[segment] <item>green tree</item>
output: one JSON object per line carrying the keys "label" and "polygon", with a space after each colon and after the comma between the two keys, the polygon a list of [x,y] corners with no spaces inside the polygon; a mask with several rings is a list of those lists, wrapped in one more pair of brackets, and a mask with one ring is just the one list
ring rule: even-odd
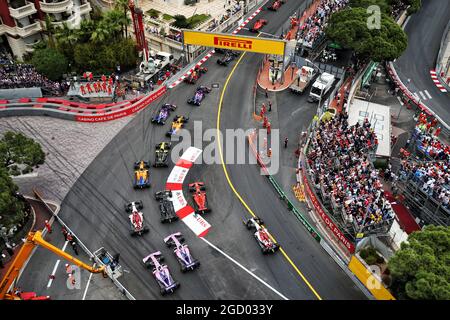
{"label": "green tree", "polygon": [[123,23],[122,27],[125,31],[125,38],[128,38],[128,35],[127,28],[130,23],[130,19],[128,17],[129,4],[129,0],[116,0],[115,5],[116,8],[123,11],[123,15],[121,20]]}
{"label": "green tree", "polygon": [[450,300],[450,227],[436,226],[426,226],[422,231],[412,233],[408,239],[408,243],[402,243],[401,247],[389,261],[388,264],[393,281],[392,288],[395,294],[398,298],[405,299]]}
{"label": "green tree", "polygon": [[34,50],[31,62],[39,73],[43,74],[52,80],[57,80],[61,79],[62,75],[67,71],[68,62],[65,56],[61,53],[55,49],[51,48],[47,48],[43,49]]}
{"label": "green tree", "polygon": [[44,163],[45,159],[45,155],[39,143],[21,133],[16,133],[11,131],[7,131],[0,141],[0,166],[6,168],[13,164],[24,164],[31,167],[34,167]]}
{"label": "green tree", "polygon": [[49,14],[46,14],[43,28],[43,33],[47,36],[48,40],[48,45],[50,48],[54,48],[56,47],[55,44],[54,36],[56,29],[53,23],[53,20]]}
{"label": "green tree", "polygon": [[421,0],[403,0],[404,3],[411,6],[408,9],[408,14],[410,14],[410,15],[417,12],[421,8],[422,2],[421,4]]}
{"label": "green tree", "polygon": [[91,40],[96,43],[103,43],[110,39],[112,34],[111,33],[112,29],[111,31],[110,27],[106,21],[102,20],[97,25],[94,31],[91,36],[90,40]]}
{"label": "green tree", "polygon": [[330,22],[325,31],[327,36],[333,41],[348,49],[352,49],[362,58],[366,58],[378,62],[385,60],[393,60],[399,57],[407,47],[407,37],[403,30],[387,15],[382,13],[380,18],[380,28],[368,29],[368,22],[371,15],[363,8],[350,8],[335,13],[331,16]]}
{"label": "green tree", "polygon": [[184,15],[175,15],[173,18],[176,20],[171,24],[174,26],[181,29],[183,28],[187,28],[190,29],[191,27],[187,19]]}
{"label": "green tree", "polygon": [[13,182],[6,169],[0,166],[0,214],[1,218],[0,220],[0,224],[8,228],[12,227],[14,225],[23,221],[24,217],[24,204],[14,195],[18,190],[18,188]]}
{"label": "green tree", "polygon": [[111,35],[117,40],[122,37],[123,37],[123,31],[124,27],[127,23],[128,17],[123,15],[120,11],[116,10],[111,10],[104,13],[103,20],[108,27],[111,31]]}

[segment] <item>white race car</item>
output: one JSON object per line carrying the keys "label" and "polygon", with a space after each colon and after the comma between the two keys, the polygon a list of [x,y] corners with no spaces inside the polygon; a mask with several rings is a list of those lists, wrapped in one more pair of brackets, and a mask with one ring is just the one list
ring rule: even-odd
{"label": "white race car", "polygon": [[144,223],[144,217],[141,211],[140,211],[143,207],[142,201],[134,201],[136,202],[131,202],[125,205],[125,209],[127,213],[131,213],[129,216],[130,224],[131,228],[130,233],[132,236],[137,235],[141,235],[148,232],[149,230],[148,225],[147,227]]}
{"label": "white race car", "polygon": [[261,248],[263,254],[272,253],[276,252],[279,249],[280,245],[272,240],[267,230],[263,225],[262,219],[255,217],[256,218],[251,218],[246,221],[243,221],[247,228],[248,229],[254,231],[254,237]]}

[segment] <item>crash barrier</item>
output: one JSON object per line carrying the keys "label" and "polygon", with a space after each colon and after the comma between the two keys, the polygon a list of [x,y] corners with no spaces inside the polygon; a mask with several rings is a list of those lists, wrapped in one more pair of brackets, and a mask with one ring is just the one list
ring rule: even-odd
{"label": "crash barrier", "polygon": [[395,300],[391,293],[385,288],[381,280],[379,275],[373,272],[372,270],[378,271],[379,267],[374,268],[370,268],[363,260],[359,258],[359,255],[353,255],[348,266],[350,270],[371,293],[377,300]]}
{"label": "crash barrier", "polygon": [[196,160],[201,154],[203,150],[193,147],[189,147],[180,158],[170,173],[166,183],[166,190],[172,190],[172,196],[171,200],[174,206],[175,211],[178,217],[199,237],[205,237],[211,227],[211,226],[204,218],[194,212],[196,211],[190,206],[188,204],[184,196],[182,188],[184,180],[186,177],[190,169]]}
{"label": "crash barrier", "polygon": [[296,217],[303,225],[312,237],[319,243],[322,239],[319,233],[314,229],[300,212],[288,198],[283,189],[279,185],[275,179],[269,174],[267,169],[264,163],[260,157],[254,144],[254,139],[256,136],[256,129],[252,134],[248,135],[247,138],[249,142],[250,147],[256,158],[259,165],[266,174],[266,176],[271,184],[278,193],[280,198],[286,202],[288,208]]}
{"label": "crash barrier", "polygon": [[447,52],[450,41],[450,20],[446,27],[441,41],[440,48],[437,60],[436,61],[436,67],[435,69],[437,73],[436,75],[441,79],[441,83],[450,91],[450,87],[448,83],[441,76],[441,72],[442,72],[447,75],[450,68],[450,57],[447,57],[447,61],[445,61],[446,50]]}
{"label": "crash barrier", "polygon": [[[43,198],[40,192],[35,188],[33,188],[33,192],[37,200],[43,203],[46,208],[51,212],[53,217],[73,235],[77,243],[88,256],[93,260],[97,262],[95,256],[87,247],[76,235],[60,217],[53,210],[47,203]],[[125,295],[129,300],[136,300],[131,294],[118,280],[111,276],[111,274],[107,272],[108,276],[117,287],[121,293]]]}
{"label": "crash barrier", "polygon": [[141,110],[160,97],[167,92],[166,86],[162,86],[157,90],[146,96],[138,97],[132,100],[105,107],[105,109],[91,110],[97,106],[102,107],[106,105],[89,105],[78,103],[77,104],[84,109],[75,108],[71,106],[72,102],[66,100],[53,98],[41,98],[36,101],[27,98],[19,99],[18,103],[5,103],[0,102],[0,117],[5,116],[50,116],[62,119],[83,122],[102,122],[114,120],[133,114]]}

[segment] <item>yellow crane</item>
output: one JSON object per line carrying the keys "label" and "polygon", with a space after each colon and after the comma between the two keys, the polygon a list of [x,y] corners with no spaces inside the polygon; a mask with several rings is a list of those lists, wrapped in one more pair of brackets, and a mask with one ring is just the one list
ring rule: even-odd
{"label": "yellow crane", "polygon": [[0,300],[21,300],[21,298],[14,288],[10,290],[17,278],[23,266],[30,256],[34,248],[38,245],[46,249],[51,251],[75,265],[76,265],[92,273],[100,273],[104,272],[105,267],[95,268],[75,258],[69,254],[51,244],[43,239],[41,231],[37,231],[29,233],[22,247],[16,256],[3,279],[1,280],[0,287]]}

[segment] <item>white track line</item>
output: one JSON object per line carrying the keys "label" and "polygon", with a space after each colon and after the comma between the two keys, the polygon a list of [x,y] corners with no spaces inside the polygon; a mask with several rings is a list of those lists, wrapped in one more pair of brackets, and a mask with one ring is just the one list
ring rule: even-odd
{"label": "white track line", "polygon": [[85,300],[87,293],[90,283],[93,273],[90,273],[90,275],[87,283],[86,288],[83,295],[82,300]]}
{"label": "white track line", "polygon": [[[61,260],[57,260],[56,264],[55,265],[51,275],[54,276],[59,265],[60,261]],[[48,284],[47,283],[47,288],[48,288],[52,285],[53,279],[50,278]],[[62,251],[65,251],[66,247],[67,247],[68,241],[66,241],[62,249]]]}
{"label": "white track line", "polygon": [[424,90],[425,94],[427,95],[429,99],[432,99],[432,97],[428,91],[426,90]]}
{"label": "white track line", "polygon": [[263,280],[242,265],[223,251],[214,245],[203,237],[199,238],[204,241],[210,246],[223,255],[231,261],[237,265],[253,277],[260,282],[279,296],[283,299],[286,300],[290,300],[282,294]]}
{"label": "white track line", "polygon": [[421,96],[423,100],[427,100],[427,98],[426,97],[422,91],[419,91],[419,93]]}

